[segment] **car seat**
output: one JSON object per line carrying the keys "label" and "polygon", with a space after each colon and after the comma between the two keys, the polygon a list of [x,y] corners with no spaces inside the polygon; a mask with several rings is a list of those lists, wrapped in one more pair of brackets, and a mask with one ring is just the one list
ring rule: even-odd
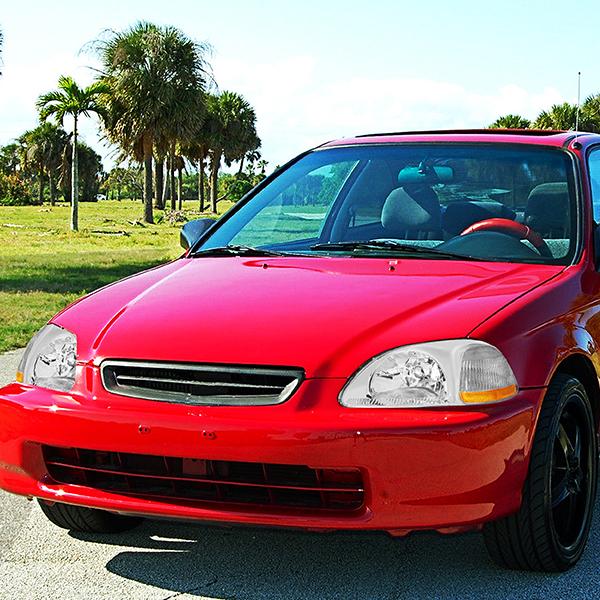
{"label": "car seat", "polygon": [[390,192],[383,205],[381,215],[381,222],[385,235],[391,238],[416,240],[441,239],[441,209],[438,197],[430,186],[417,184],[412,185],[408,184],[402,187],[396,188]]}
{"label": "car seat", "polygon": [[564,239],[569,237],[570,223],[569,209],[570,203],[567,183],[559,182],[552,182],[538,185],[532,189],[529,195],[525,211],[525,224],[547,239]]}

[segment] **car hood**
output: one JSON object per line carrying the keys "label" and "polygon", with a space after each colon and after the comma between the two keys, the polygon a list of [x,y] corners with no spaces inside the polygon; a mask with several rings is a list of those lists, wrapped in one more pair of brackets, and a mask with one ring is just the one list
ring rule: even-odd
{"label": "car hood", "polygon": [[307,377],[347,377],[372,356],[397,346],[426,341],[466,337],[480,323],[519,296],[550,279],[564,268],[553,266],[443,260],[311,257],[273,257],[256,259],[244,257],[206,257],[178,260],[108,286],[75,303],[57,316],[53,321],[77,334],[79,361],[98,363],[105,358],[304,367]]}

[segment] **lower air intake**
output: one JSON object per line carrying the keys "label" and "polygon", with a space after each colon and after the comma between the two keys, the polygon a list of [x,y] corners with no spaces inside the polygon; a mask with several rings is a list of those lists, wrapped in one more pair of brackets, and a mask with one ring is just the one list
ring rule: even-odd
{"label": "lower air intake", "polygon": [[284,509],[295,508],[319,511],[355,511],[364,504],[364,489],[361,471],[357,469],[315,469],[307,466],[195,459],[42,446],[48,474],[57,483],[81,485],[109,492],[176,504],[199,505],[208,503],[253,505]]}

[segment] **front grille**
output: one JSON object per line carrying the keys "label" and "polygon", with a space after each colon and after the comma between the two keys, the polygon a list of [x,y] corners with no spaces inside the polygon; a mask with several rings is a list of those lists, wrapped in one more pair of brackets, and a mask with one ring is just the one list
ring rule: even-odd
{"label": "front grille", "polygon": [[204,505],[208,503],[256,505],[265,507],[319,510],[353,511],[363,506],[364,490],[360,469],[316,469],[306,466],[194,459],[46,446],[42,446],[45,463],[49,475],[57,483],[82,485],[109,492],[157,501],[189,505]]}
{"label": "front grille", "polygon": [[269,405],[282,403],[292,395],[302,380],[304,371],[297,369],[250,367],[239,367],[220,365],[210,365],[107,360],[101,364],[101,374],[104,387],[109,391],[121,395],[138,398],[196,405]]}

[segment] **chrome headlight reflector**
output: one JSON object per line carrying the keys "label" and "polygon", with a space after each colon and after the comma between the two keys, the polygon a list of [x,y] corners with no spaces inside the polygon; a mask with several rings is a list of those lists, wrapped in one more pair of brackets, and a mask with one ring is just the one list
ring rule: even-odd
{"label": "chrome headlight reflector", "polygon": [[20,362],[17,373],[17,381],[25,384],[62,391],[70,391],[74,385],[76,365],[77,347],[76,335],[54,324],[50,324],[43,327],[30,341]]}
{"label": "chrome headlight reflector", "polygon": [[494,402],[507,399],[515,395],[517,391],[516,380],[508,362],[497,348],[480,341],[464,339],[424,343],[396,348],[375,357],[352,376],[340,394],[339,401],[343,406],[358,408],[381,407],[385,408],[453,406]]}

